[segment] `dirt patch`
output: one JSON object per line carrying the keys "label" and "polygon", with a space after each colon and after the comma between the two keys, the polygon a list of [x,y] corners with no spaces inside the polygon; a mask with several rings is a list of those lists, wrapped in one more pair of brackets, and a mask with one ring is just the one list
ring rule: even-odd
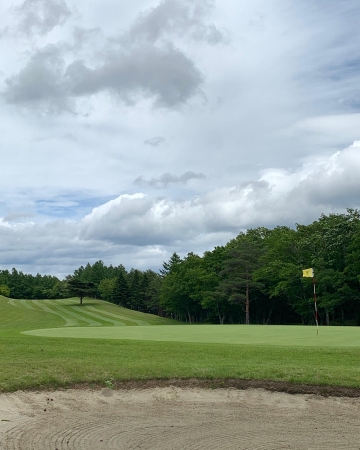
{"label": "dirt patch", "polygon": [[[292,394],[311,394],[326,397],[339,397],[360,398],[360,388],[332,386],[330,385],[313,385],[294,383],[283,381],[257,380],[235,379],[200,379],[196,378],[190,379],[161,379],[139,380],[115,381],[111,382],[113,388],[118,390],[141,389],[139,390],[161,387],[168,387],[170,386],[182,388],[199,388],[208,389],[233,388],[242,390],[251,389],[263,389],[272,392],[280,392]],[[77,390],[88,389],[97,390],[102,389],[103,384],[90,383],[77,383],[66,387],[66,389],[79,389]]]}
{"label": "dirt patch", "polygon": [[233,387],[206,389],[200,386],[182,388],[174,385],[150,387],[148,383],[147,389],[132,388],[128,382],[126,389],[114,390],[106,388],[101,390],[75,389],[47,392],[20,392],[0,395],[0,450],[45,450],[84,449],[88,450],[109,449],[170,449],[174,450],[265,449],[333,450],[337,449],[360,450],[360,398],[332,397],[327,398],[311,394],[290,395],[282,392],[272,392],[261,389],[240,389]]}
{"label": "dirt patch", "polygon": [[202,388],[206,389],[233,388],[242,390],[249,389],[262,389],[274,392],[282,392],[292,394],[312,394],[327,397],[331,396],[336,397],[360,398],[360,388],[340,387],[336,386],[299,384],[279,381],[261,380],[231,379],[199,379],[195,378],[193,379],[148,380],[140,380],[122,381],[114,382],[115,389],[146,389],[158,387],[164,387],[173,386],[183,388]]}

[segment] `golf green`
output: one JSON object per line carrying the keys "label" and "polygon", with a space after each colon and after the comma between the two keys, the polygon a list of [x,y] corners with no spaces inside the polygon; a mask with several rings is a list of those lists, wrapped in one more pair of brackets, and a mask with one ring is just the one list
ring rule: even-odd
{"label": "golf green", "polygon": [[22,334],[45,337],[72,338],[109,339],[144,341],[162,341],[248,345],[257,345],[303,347],[360,347],[360,328],[350,327],[321,327],[317,336],[316,327],[304,326],[278,326],[210,325],[170,325],[164,326],[118,327],[76,327],[41,329],[26,331]]}

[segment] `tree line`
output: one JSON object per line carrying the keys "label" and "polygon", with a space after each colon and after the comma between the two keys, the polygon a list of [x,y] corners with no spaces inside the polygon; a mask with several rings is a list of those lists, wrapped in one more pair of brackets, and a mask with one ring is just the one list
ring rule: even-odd
{"label": "tree line", "polygon": [[360,325],[360,211],[348,208],[347,213],[324,215],[309,225],[296,224],[295,228],[280,226],[271,229],[260,227],[243,232],[223,246],[218,246],[200,256],[191,252],[182,258],[175,252],[158,273],[151,270],[141,271],[136,269],[126,270],[124,266],[107,266],[101,261],[81,267],[63,280],[50,276],[24,274],[14,269],[10,272],[6,270],[0,271],[0,294],[17,298],[64,298],[74,295],[80,297],[90,296],[103,299],[121,306],[193,323],[313,324],[314,318],[313,280],[302,276],[302,269],[313,267],[315,272],[319,317],[320,323],[330,325]]}
{"label": "tree line", "polygon": [[121,306],[159,315],[164,315],[159,302],[162,278],[159,274],[151,270],[141,271],[133,268],[128,272],[123,265],[116,266],[107,266],[100,260],[91,265],[82,266],[75,270],[73,274],[66,276],[64,280],[59,280],[56,276],[26,274],[13,268],[12,271],[6,270],[0,270],[0,295],[17,299],[63,299],[73,296],[79,297],[81,304],[84,297],[92,297],[102,299],[117,304]]}

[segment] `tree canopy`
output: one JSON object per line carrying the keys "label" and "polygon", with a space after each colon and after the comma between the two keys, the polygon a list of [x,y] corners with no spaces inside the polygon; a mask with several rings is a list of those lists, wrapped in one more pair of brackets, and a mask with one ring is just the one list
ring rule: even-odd
{"label": "tree canopy", "polygon": [[143,271],[136,269],[126,270],[124,266],[107,266],[101,261],[81,266],[63,280],[47,275],[31,275],[15,270],[0,270],[0,295],[9,297],[34,299],[79,297],[81,304],[85,295],[100,298],[124,307],[174,318],[182,321],[215,323],[314,324],[313,288],[311,280],[302,277],[302,269],[313,267],[316,278],[320,324],[331,325],[360,325],[360,211],[349,209],[346,213],[325,215],[307,225],[298,224],[293,228],[278,226],[272,229],[261,227],[242,232],[223,246],[218,246],[200,256],[191,252],[183,257],[174,252],[157,273],[152,270]]}

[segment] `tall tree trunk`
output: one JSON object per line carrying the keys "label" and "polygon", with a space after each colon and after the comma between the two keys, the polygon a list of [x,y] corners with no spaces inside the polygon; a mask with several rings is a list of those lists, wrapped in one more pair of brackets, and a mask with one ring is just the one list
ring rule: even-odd
{"label": "tall tree trunk", "polygon": [[271,308],[267,319],[265,325],[268,325],[269,323],[272,312],[272,310]]}
{"label": "tall tree trunk", "polygon": [[218,315],[220,324],[223,325],[224,323],[225,318],[225,314],[221,314],[220,310],[219,303],[217,303]]}
{"label": "tall tree trunk", "polygon": [[190,325],[192,323],[191,316],[190,312],[188,310],[187,312]]}
{"label": "tall tree trunk", "polygon": [[249,286],[250,285],[246,284],[246,301],[245,305],[246,321],[246,325],[248,325],[250,323],[249,316],[250,296],[249,298]]}

